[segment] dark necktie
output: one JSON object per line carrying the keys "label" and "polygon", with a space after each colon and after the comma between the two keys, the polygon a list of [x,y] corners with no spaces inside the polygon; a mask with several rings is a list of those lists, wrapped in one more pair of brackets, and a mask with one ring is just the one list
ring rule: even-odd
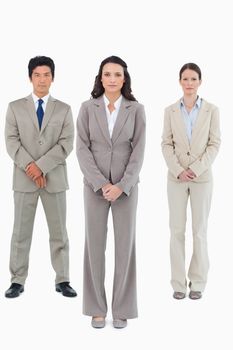
{"label": "dark necktie", "polygon": [[44,111],[42,105],[44,101],[41,99],[39,99],[38,102],[37,114],[39,126],[39,129],[41,129],[42,122],[44,114]]}

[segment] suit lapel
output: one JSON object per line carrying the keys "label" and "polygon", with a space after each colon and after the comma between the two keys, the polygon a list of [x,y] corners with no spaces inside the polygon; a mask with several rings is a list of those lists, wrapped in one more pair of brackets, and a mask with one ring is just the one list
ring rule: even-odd
{"label": "suit lapel", "polygon": [[184,141],[189,148],[189,142],[185,125],[180,107],[180,100],[173,105],[174,118],[175,120],[175,125],[179,128],[180,132],[181,135]]}
{"label": "suit lapel", "polygon": [[104,101],[102,96],[94,100],[95,110],[95,116],[104,136],[109,144],[111,145],[116,141],[119,136],[122,129],[128,117],[129,112],[131,105],[130,101],[127,100],[123,97],[115,124],[113,129],[112,138],[110,138],[110,136],[108,126],[107,118]]}
{"label": "suit lapel", "polygon": [[41,130],[39,130],[39,127],[38,120],[33,99],[31,95],[30,94],[27,98],[26,96],[26,105],[28,114],[36,128],[38,132],[38,133],[42,133],[48,123],[49,119],[50,119],[52,114],[55,107],[55,101],[57,100],[50,96],[47,103],[46,108],[43,119]]}
{"label": "suit lapel", "polygon": [[94,111],[97,122],[98,123],[105,138],[110,145],[112,145],[108,128],[108,124],[107,119],[103,97],[102,96],[98,98],[93,100],[95,109]]}
{"label": "suit lapel", "polygon": [[208,102],[207,104],[205,100],[202,100],[202,104],[200,109],[195,123],[193,127],[191,140],[190,144],[192,145],[195,141],[199,133],[202,128],[203,124],[206,119],[206,115],[209,109],[208,106]]}
{"label": "suit lapel", "polygon": [[130,101],[126,100],[123,96],[122,99],[122,100],[118,114],[113,130],[112,137],[112,143],[116,142],[116,141],[119,136],[121,131],[127,120],[131,105]]}
{"label": "suit lapel", "polygon": [[55,100],[53,97],[49,96],[49,97],[46,107],[45,111],[41,128],[40,132],[41,134],[47,125],[51,117],[55,107],[56,98]]}
{"label": "suit lapel", "polygon": [[35,108],[35,105],[33,99],[31,95],[30,95],[26,97],[26,108],[29,116],[36,128],[38,132],[40,131],[39,128],[38,120]]}

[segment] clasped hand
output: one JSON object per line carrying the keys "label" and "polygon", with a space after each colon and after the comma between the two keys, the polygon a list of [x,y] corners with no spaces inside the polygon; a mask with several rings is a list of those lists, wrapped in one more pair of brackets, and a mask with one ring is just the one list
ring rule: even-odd
{"label": "clasped hand", "polygon": [[46,187],[46,179],[43,174],[40,168],[33,162],[31,163],[29,163],[26,168],[26,175],[32,179],[35,183],[37,187],[42,188]]}
{"label": "clasped hand", "polygon": [[109,184],[106,185],[102,187],[102,190],[104,198],[109,201],[114,201],[121,195],[123,191],[118,187],[109,183]]}
{"label": "clasped hand", "polygon": [[178,177],[182,182],[185,182],[193,180],[196,176],[196,174],[190,169],[186,169],[188,170],[184,170]]}

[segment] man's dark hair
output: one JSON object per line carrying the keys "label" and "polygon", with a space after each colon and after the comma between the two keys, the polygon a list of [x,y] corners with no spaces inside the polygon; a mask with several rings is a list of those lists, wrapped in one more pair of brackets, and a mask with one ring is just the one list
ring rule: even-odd
{"label": "man's dark hair", "polygon": [[41,66],[47,66],[49,67],[51,71],[52,77],[54,79],[55,70],[55,66],[54,62],[50,57],[42,56],[37,56],[35,57],[30,59],[28,66],[28,72],[30,79],[32,76],[33,71],[36,67]]}

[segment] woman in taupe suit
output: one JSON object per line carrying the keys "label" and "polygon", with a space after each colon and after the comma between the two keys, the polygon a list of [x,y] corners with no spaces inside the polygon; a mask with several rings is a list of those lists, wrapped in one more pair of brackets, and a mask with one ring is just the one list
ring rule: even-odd
{"label": "woman in taupe suit", "polygon": [[126,63],[120,57],[112,56],[107,58],[101,63],[92,94],[92,98],[82,104],[77,121],[77,154],[80,166],[84,176],[84,198],[86,233],[84,263],[84,290],[83,313],[92,317],[92,327],[101,328],[105,326],[105,319],[107,312],[107,306],[104,283],[105,275],[105,253],[108,215],[110,207],[112,212],[115,241],[115,269],[112,302],[113,325],[116,329],[125,327],[128,319],[137,317],[136,282],[135,249],[135,229],[139,174],[143,160],[145,141],[145,116],[143,106],[137,102],[131,92],[131,82]]}
{"label": "woman in taupe suit", "polygon": [[183,97],[174,104],[166,108],[164,119],[164,125],[162,145],[162,151],[168,167],[168,200],[169,204],[171,237],[170,244],[171,270],[171,283],[174,291],[173,297],[177,299],[181,299],[185,298],[187,285],[185,266],[185,235],[186,213],[188,198],[190,198],[192,217],[193,243],[193,252],[188,272],[189,284],[190,290],[189,297],[194,300],[201,298],[207,281],[207,276],[209,265],[206,234],[207,234],[207,224],[211,201],[212,189],[212,179],[211,166],[218,152],[220,144],[219,115],[218,108],[198,96],[197,92],[201,82],[201,70],[195,63],[187,63],[181,69],[179,74],[180,84],[183,90]]}

